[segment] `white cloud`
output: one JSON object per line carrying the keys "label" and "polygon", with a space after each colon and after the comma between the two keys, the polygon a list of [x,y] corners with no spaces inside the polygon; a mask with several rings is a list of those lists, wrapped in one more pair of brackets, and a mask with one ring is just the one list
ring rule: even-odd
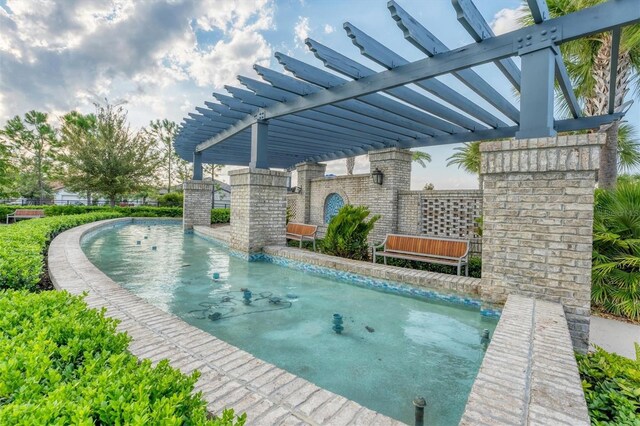
{"label": "white cloud", "polygon": [[[181,106],[199,104],[210,95],[212,89],[235,83],[235,75],[249,71],[255,62],[268,65],[273,50],[261,32],[274,28],[274,9],[272,0],[243,1],[195,0],[152,1],[146,0],[68,0],[61,2],[50,0],[8,0],[5,7],[0,6],[0,73],[0,124],[11,116],[33,109],[53,111],[64,111],[72,109],[93,110],[92,103],[105,97],[112,101],[123,99],[128,101],[127,108],[134,113],[129,116],[135,126],[145,125],[150,119],[161,117],[179,120],[183,113]],[[199,40],[203,33],[208,36]]]}
{"label": "white cloud", "polygon": [[297,47],[303,47],[305,41],[308,37],[310,29],[309,25],[309,21],[308,17],[299,17],[294,27],[294,40]]}
{"label": "white cloud", "polygon": [[335,30],[335,28],[329,24],[325,24],[324,29],[325,34],[330,34],[334,32]]}
{"label": "white cloud", "polygon": [[490,24],[492,29],[497,36],[520,28],[523,26],[519,23],[519,19],[526,14],[526,9],[521,6],[519,8],[513,9],[506,8],[499,11],[495,14],[493,19]]}

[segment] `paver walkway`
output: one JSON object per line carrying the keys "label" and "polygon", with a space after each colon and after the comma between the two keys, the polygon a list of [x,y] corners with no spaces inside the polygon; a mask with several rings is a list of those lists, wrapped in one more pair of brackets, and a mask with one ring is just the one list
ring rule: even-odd
{"label": "paver walkway", "polygon": [[625,357],[632,359],[636,358],[634,342],[640,344],[640,325],[594,316],[592,316],[590,327],[590,343],[597,345],[610,352],[614,352]]}
{"label": "paver walkway", "polygon": [[[238,414],[246,411],[249,425],[401,425],[397,421],[368,409],[352,401],[323,389],[305,380],[261,360],[155,307],[118,285],[89,262],[79,245],[82,235],[101,225],[94,223],[74,228],[57,236],[51,244],[48,259],[49,272],[55,287],[77,295],[87,290],[86,303],[93,308],[107,308],[107,315],[122,321],[117,328],[134,338],[129,348],[132,354],[155,363],[168,358],[171,365],[186,374],[199,370],[202,374],[196,385],[196,391],[201,391],[211,413],[220,414],[225,407],[234,408]],[[116,219],[104,222],[111,223],[131,219]]]}

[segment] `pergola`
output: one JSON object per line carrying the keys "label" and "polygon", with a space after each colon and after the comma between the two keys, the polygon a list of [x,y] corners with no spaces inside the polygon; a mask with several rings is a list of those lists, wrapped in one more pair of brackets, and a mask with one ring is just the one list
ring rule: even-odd
{"label": "pergola", "polygon": [[[553,136],[558,132],[577,131],[596,128],[622,118],[630,104],[615,107],[617,62],[622,27],[640,22],[639,0],[614,0],[551,20],[545,0],[527,0],[535,24],[497,37],[471,0],[452,0],[459,22],[474,39],[474,43],[451,50],[393,0],[388,4],[391,16],[408,42],[425,54],[425,58],[410,62],[350,23],[344,23],[344,29],[363,55],[387,69],[378,72],[311,39],[305,40],[308,47],[330,72],[280,53],[275,54],[276,59],[292,76],[257,65],[253,66],[264,82],[239,75],[238,80],[247,89],[225,86],[228,94],[213,93],[216,102],[206,101],[184,120],[175,141],[176,152],[184,159],[194,162],[194,180],[202,179],[202,163],[245,165],[256,168],[291,168],[297,163],[325,161],[365,154],[370,151],[390,147],[409,148],[502,138],[533,138]],[[609,30],[613,36],[611,59],[608,115],[585,117],[575,96],[559,47],[562,43]],[[520,109],[499,93],[471,67],[493,63],[519,94]],[[437,77],[451,74],[493,107],[484,108],[442,82]],[[555,120],[554,115],[554,83],[561,89],[571,114],[571,118]],[[521,69],[513,61],[514,56],[520,57]]]}

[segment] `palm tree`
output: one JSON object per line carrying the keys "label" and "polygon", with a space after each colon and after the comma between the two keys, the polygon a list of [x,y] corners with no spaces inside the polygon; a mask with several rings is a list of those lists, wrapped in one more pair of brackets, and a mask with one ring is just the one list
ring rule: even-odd
{"label": "palm tree", "polygon": [[[572,80],[575,93],[584,106],[585,116],[602,115],[608,112],[610,53],[611,55],[612,36],[611,32],[605,32],[579,39],[560,45],[568,72]],[[624,102],[625,95],[630,91],[633,82],[636,86],[635,95],[639,94],[637,77],[640,70],[640,25],[624,27],[621,38],[616,83],[616,94],[614,108],[620,107]],[[606,141],[601,153],[598,182],[601,188],[615,188],[618,166],[619,121],[613,124],[600,130],[606,132]],[[550,16],[555,17],[565,15],[603,2],[606,0],[547,0]],[[528,14],[522,18],[522,24],[529,25],[533,23],[532,17]]]}
{"label": "palm tree", "polygon": [[417,162],[419,164],[424,168],[426,167],[426,163],[431,161],[432,160],[430,154],[427,153],[422,151],[413,151],[412,154],[412,160],[413,162]]}
{"label": "palm tree", "polygon": [[480,141],[475,141],[477,142],[464,143],[463,146],[454,148],[455,153],[448,158],[447,166],[455,165],[467,172],[473,174],[478,174],[479,189],[483,189],[483,178],[480,172],[481,157],[480,154]]}
{"label": "palm tree", "polygon": [[353,175],[353,172],[355,164],[355,157],[349,157],[345,159],[347,160],[346,161],[347,175]]}

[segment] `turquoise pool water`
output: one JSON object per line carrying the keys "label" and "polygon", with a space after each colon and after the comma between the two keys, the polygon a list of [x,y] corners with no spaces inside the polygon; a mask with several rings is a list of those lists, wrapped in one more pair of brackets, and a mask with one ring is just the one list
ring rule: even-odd
{"label": "turquoise pool water", "polygon": [[[411,401],[418,395],[426,397],[425,425],[453,425],[458,423],[484,354],[479,338],[483,329],[495,330],[496,320],[483,317],[478,311],[376,291],[266,262],[250,262],[230,256],[226,249],[196,236],[183,233],[180,225],[134,223],[101,230],[83,239],[83,248],[88,258],[112,279],[149,302],[222,339],[286,370],[375,410],[409,424],[413,424],[414,409]],[[339,336],[331,329],[334,312],[343,315],[344,332]],[[250,306],[243,303],[243,287],[252,292]],[[221,274],[218,281],[212,279],[213,273]]]}

